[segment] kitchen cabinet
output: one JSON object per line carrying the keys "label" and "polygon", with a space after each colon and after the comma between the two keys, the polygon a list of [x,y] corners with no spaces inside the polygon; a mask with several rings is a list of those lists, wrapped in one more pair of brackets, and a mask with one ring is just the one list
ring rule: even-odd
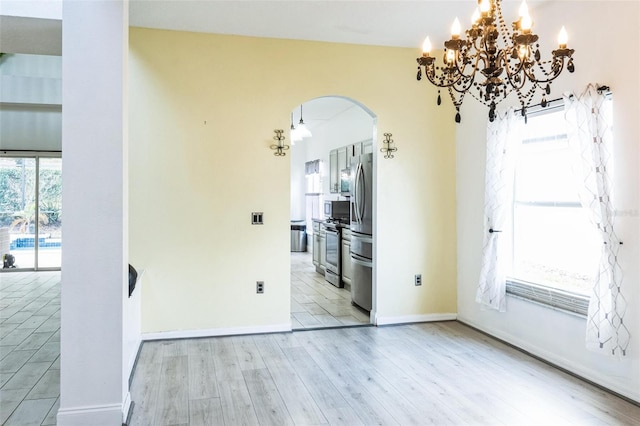
{"label": "kitchen cabinet", "polygon": [[325,230],[323,226],[321,226],[320,237],[320,266],[323,272],[322,271],[323,274],[326,267],[326,234]]}
{"label": "kitchen cabinet", "polygon": [[313,231],[312,260],[315,267],[319,266],[320,262],[320,243],[319,232],[320,224],[314,221],[313,224]]}
{"label": "kitchen cabinet", "polygon": [[343,228],[341,233],[342,237],[341,242],[342,245],[341,250],[341,278],[344,285],[345,289],[350,290],[351,286],[352,267],[350,254],[351,240],[351,231],[347,228]]}
{"label": "kitchen cabinet", "polygon": [[[350,168],[352,159],[361,155],[364,153],[364,146],[363,142],[359,142],[336,149],[330,151],[329,159],[330,163],[329,173],[330,183],[330,193],[347,193],[348,191],[347,187],[341,188],[341,177],[343,170]],[[369,149],[371,150],[373,146],[369,145]],[[367,142],[371,143],[371,139]]]}
{"label": "kitchen cabinet", "polygon": [[324,275],[326,264],[326,234],[325,230],[320,221],[313,221],[313,249],[312,255],[313,263],[317,272]]}
{"label": "kitchen cabinet", "polygon": [[349,166],[350,166],[351,160],[352,158],[360,156],[364,152],[362,151],[363,145],[362,141],[349,146],[350,154],[349,162]]}
{"label": "kitchen cabinet", "polygon": [[341,193],[341,174],[343,170],[349,167],[350,163],[351,155],[350,156],[351,150],[347,146],[336,149],[330,151],[330,193]]}
{"label": "kitchen cabinet", "polygon": [[339,192],[339,176],[338,155],[338,151],[339,150],[335,149],[330,151],[329,160],[330,164],[329,171],[330,193],[335,193]]}
{"label": "kitchen cabinet", "polygon": [[362,144],[362,154],[366,154],[373,153],[373,141],[371,138],[370,140],[364,141]]}
{"label": "kitchen cabinet", "polygon": [[350,159],[350,149],[349,151],[347,146],[342,148],[338,149],[338,159],[337,157],[338,165],[338,170],[339,174],[343,169],[349,167],[350,161],[348,164],[347,161],[348,156]]}

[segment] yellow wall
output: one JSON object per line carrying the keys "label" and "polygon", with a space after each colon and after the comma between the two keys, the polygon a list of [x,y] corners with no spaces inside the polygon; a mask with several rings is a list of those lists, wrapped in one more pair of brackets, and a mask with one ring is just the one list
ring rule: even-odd
{"label": "yellow wall", "polygon": [[[456,311],[455,144],[453,114],[449,106],[435,107],[435,90],[415,81],[415,58],[419,50],[192,33],[131,28],[130,37],[130,262],[145,272],[143,292],[143,331],[199,330],[279,325],[289,323],[289,214],[290,160],[274,156],[269,148],[275,128],[287,129],[292,108],[318,96],[337,95],[356,99],[375,113],[378,120],[377,267],[378,315],[388,317],[452,312]],[[391,132],[399,150],[394,160],[384,160],[379,152],[383,132]],[[265,225],[250,226],[250,212],[264,211]],[[255,294],[255,280],[265,280],[265,295]],[[423,273],[423,287],[413,286],[413,275]]]}

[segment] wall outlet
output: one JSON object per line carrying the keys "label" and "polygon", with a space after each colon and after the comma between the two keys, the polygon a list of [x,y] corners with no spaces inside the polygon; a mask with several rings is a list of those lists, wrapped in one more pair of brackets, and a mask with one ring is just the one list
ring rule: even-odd
{"label": "wall outlet", "polygon": [[263,212],[252,212],[251,219],[251,223],[254,225],[261,225],[264,223],[263,220]]}
{"label": "wall outlet", "polygon": [[416,274],[415,277],[415,281],[414,279],[415,286],[421,286],[422,284],[422,278],[421,274]]}
{"label": "wall outlet", "polygon": [[256,284],[256,293],[259,294],[263,294],[264,292],[264,281],[257,281]]}

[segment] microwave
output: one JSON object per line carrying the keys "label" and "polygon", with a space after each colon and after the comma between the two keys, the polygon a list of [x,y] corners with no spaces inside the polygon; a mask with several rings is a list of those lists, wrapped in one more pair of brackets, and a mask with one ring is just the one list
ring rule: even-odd
{"label": "microwave", "polygon": [[332,219],[345,221],[349,221],[350,217],[350,205],[349,201],[330,201],[328,200],[324,202],[324,215],[326,219]]}

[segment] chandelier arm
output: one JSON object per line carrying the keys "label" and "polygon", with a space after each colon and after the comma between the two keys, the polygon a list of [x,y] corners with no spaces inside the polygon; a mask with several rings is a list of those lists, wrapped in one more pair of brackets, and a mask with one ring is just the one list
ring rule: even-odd
{"label": "chandelier arm", "polygon": [[[468,64],[466,64],[466,60],[462,60],[461,63],[465,65],[461,68],[459,66],[458,61],[455,61],[455,66],[456,74],[459,76],[454,84],[458,84],[456,83],[465,76],[464,71],[466,70]],[[475,76],[475,74],[476,70],[474,66],[472,73],[468,76],[465,77],[467,77]]]}
{"label": "chandelier arm", "polygon": [[529,72],[525,68],[524,72],[528,79],[537,83],[548,83],[556,79],[561,73],[564,68],[565,64],[564,65],[564,60],[557,62],[560,64],[557,72],[552,70],[553,74],[549,74],[541,67],[543,74],[550,78],[542,79],[538,79],[533,73]]}
{"label": "chandelier arm", "polygon": [[449,81],[446,83],[442,83],[437,80],[439,79],[444,81],[444,77],[436,77],[435,72],[435,66],[431,66],[428,68],[425,67],[425,73],[429,81],[434,85],[441,88],[447,88],[452,86],[458,83],[458,81],[463,77],[460,73],[454,81]]}
{"label": "chandelier arm", "polygon": [[468,77],[469,78],[468,83],[467,85],[463,85],[460,89],[456,85],[452,85],[451,88],[457,92],[460,93],[466,93],[473,84],[473,83],[475,79],[475,73]]}
{"label": "chandelier arm", "polygon": [[511,87],[515,90],[518,91],[523,88],[526,82],[526,78],[520,78],[520,82],[515,81],[515,76],[519,75],[522,72],[524,72],[526,76],[525,67],[523,61],[519,60],[517,65],[512,71],[512,69],[507,60],[508,55],[507,50],[502,50],[501,60],[504,65],[503,67],[506,72],[507,78]]}

